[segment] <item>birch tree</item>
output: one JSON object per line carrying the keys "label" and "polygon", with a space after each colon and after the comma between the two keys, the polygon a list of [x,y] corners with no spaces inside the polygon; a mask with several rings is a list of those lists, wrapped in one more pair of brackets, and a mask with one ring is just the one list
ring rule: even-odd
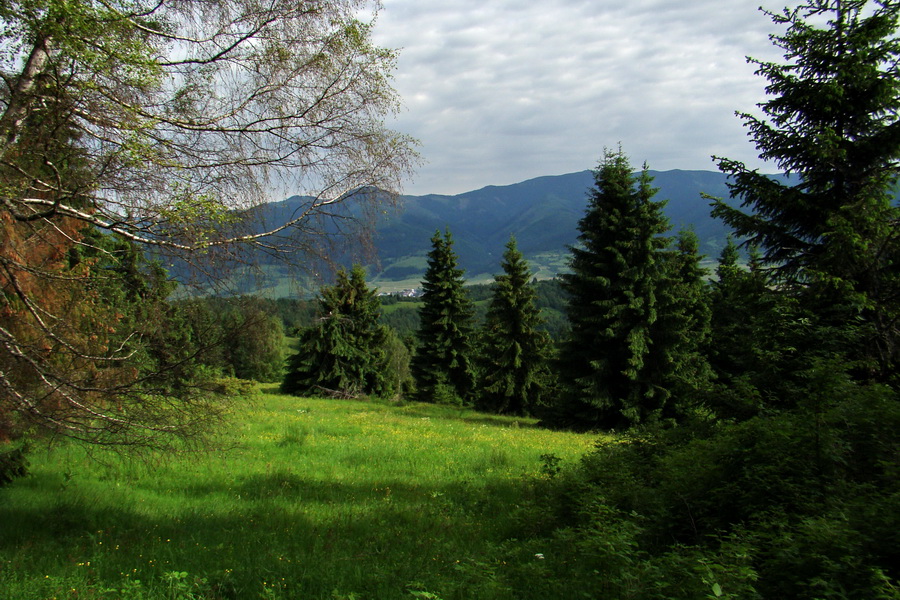
{"label": "birch tree", "polygon": [[[389,82],[396,54],[371,43],[372,24],[359,19],[369,10],[373,21],[379,5],[361,0],[236,0],[217,2],[202,0],[14,0],[0,5],[0,408],[0,418],[8,432],[33,424],[73,437],[101,443],[154,445],[168,433],[200,432],[206,408],[183,401],[191,395],[143,391],[148,374],[131,364],[159,321],[127,318],[110,300],[111,289],[124,289],[122,257],[146,256],[147,247],[159,259],[211,265],[249,249],[249,258],[264,253],[302,261],[323,237],[334,235],[348,218],[392,199],[417,159],[412,140],[385,127],[384,122],[400,102]],[[295,194],[304,198],[292,215],[277,222],[262,220],[260,206]],[[143,278],[155,271],[142,259],[129,262]],[[88,382],[83,374],[92,369],[105,375]],[[116,241],[97,243],[97,232]]]}

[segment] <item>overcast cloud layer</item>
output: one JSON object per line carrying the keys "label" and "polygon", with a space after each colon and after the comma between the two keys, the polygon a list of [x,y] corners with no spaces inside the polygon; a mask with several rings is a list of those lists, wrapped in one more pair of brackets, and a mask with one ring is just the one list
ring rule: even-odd
{"label": "overcast cloud layer", "polygon": [[[403,191],[413,194],[437,193],[454,194],[491,185],[504,185],[543,175],[563,174],[596,167],[605,147],[614,148],[620,143],[636,168],[646,161],[651,169],[715,169],[711,154],[743,160],[753,166],[762,166],[735,111],[755,112],[764,95],[765,82],[744,57],[782,60],[768,37],[777,27],[759,9],[757,0],[442,0],[386,0],[374,26],[376,44],[401,50],[394,85],[403,98],[404,109],[390,127],[419,138],[425,163]],[[780,11],[783,5],[766,6]]]}

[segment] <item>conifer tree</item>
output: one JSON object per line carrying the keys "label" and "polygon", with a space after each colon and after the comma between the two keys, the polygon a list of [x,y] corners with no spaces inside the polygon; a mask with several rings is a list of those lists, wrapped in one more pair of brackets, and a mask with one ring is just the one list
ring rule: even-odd
{"label": "conifer tree", "polygon": [[417,332],[418,348],[412,362],[412,372],[416,384],[418,396],[422,401],[448,403],[468,403],[474,390],[474,371],[472,361],[472,344],[474,308],[464,288],[463,270],[457,267],[457,256],[453,250],[453,241],[449,229],[442,235],[438,230],[431,239],[432,249],[428,255],[428,266],[423,279],[423,304],[419,311],[420,325]]}
{"label": "conifer tree", "polygon": [[777,399],[790,395],[779,391],[797,366],[790,360],[786,350],[792,346],[791,321],[798,317],[796,304],[772,285],[767,272],[761,268],[759,252],[751,247],[748,269],[739,264],[740,255],[738,246],[730,236],[727,244],[722,250],[716,272],[717,277],[710,287],[711,329],[707,352],[715,381],[715,393],[710,395],[711,408],[722,418],[743,420],[754,416]]}
{"label": "conifer tree", "polygon": [[570,297],[567,311],[571,326],[571,336],[562,346],[560,360],[560,381],[564,390],[550,420],[559,425],[582,427],[625,427],[657,418],[666,396],[660,382],[652,379],[653,370],[647,362],[652,344],[653,328],[658,316],[657,286],[665,270],[661,253],[668,243],[662,235],[669,229],[662,211],[665,202],[652,200],[655,193],[647,167],[635,177],[627,158],[620,149],[615,152],[607,150],[599,167],[594,173],[595,187],[591,190],[586,214],[579,222],[579,246],[571,248],[571,273],[563,276],[563,284]]}
{"label": "conifer tree", "polygon": [[[756,317],[759,311],[752,308],[764,295],[769,285],[769,280],[765,272],[759,266],[760,257],[757,249],[751,249],[749,269],[742,268],[739,263],[740,251],[732,236],[729,236],[726,245],[721,252],[716,270],[716,279],[711,285],[711,301],[714,324],[714,338],[718,342],[711,344],[718,355],[720,349],[731,345],[730,340],[749,349],[748,343],[756,334],[752,333],[751,323]],[[716,370],[735,373],[746,370],[750,365],[742,360],[730,366],[723,366]]]}
{"label": "conifer tree", "polygon": [[382,395],[389,391],[386,386],[384,368],[389,359],[385,355],[385,345],[389,335],[386,328],[379,324],[380,304],[375,291],[367,286],[363,268],[356,264],[348,275],[343,269],[339,271],[334,285],[321,289],[317,323],[301,332],[299,350],[289,361],[286,376],[282,384],[282,392],[297,395],[323,395],[339,397],[355,397],[361,394]]}
{"label": "conifer tree", "polygon": [[550,347],[549,335],[537,328],[543,323],[536,303],[536,292],[530,284],[530,274],[528,266],[517,246],[515,237],[511,236],[501,263],[504,273],[496,277],[493,292],[482,333],[482,351],[478,406],[483,410],[506,414],[529,415],[538,405],[549,375],[548,362]]}
{"label": "conifer tree", "polygon": [[677,418],[699,401],[698,393],[708,387],[712,374],[706,355],[707,344],[711,333],[709,295],[707,287],[707,271],[700,264],[702,257],[699,253],[699,240],[694,232],[690,229],[679,231],[674,241],[674,248],[660,252],[658,257],[663,263],[656,290],[657,318],[651,329],[651,344],[646,361],[650,372],[649,380],[660,387],[654,394],[660,416]]}
{"label": "conifer tree", "polygon": [[900,156],[900,46],[897,36],[900,3],[857,0],[809,0],[780,14],[769,13],[774,22],[787,27],[785,33],[772,39],[784,51],[787,63],[757,62],[759,73],[768,79],[769,100],[761,105],[765,118],[742,114],[762,158],[796,177],[782,181],[764,175],[736,161],[719,158],[719,169],[730,175],[732,196],[740,198],[747,213],[718,202],[713,211],[734,228],[735,232],[763,250],[763,259],[779,288],[795,293],[818,315],[818,325],[831,332],[809,346],[827,344],[836,328],[860,322],[858,345],[848,355],[858,362],[857,371],[867,370],[876,381],[890,379],[900,356],[900,272],[896,267],[900,254],[897,239],[900,212],[892,201]]}
{"label": "conifer tree", "polygon": [[716,279],[711,285],[710,293],[712,328],[709,354],[714,371],[719,381],[731,386],[735,377],[750,370],[756,359],[753,355],[759,341],[757,337],[759,333],[754,323],[760,312],[756,305],[766,292],[767,287],[764,274],[757,268],[745,270],[739,265],[740,251],[732,236],[729,236],[726,245],[721,252],[716,270]]}

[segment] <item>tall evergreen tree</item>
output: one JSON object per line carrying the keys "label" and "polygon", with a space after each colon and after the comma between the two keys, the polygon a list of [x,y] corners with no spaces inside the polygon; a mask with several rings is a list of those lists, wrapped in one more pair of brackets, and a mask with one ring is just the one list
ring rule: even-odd
{"label": "tall evergreen tree", "polygon": [[595,186],[591,191],[585,216],[579,222],[579,246],[571,248],[571,273],[563,276],[563,284],[570,297],[567,311],[572,330],[570,338],[564,342],[560,357],[560,376],[564,391],[551,419],[560,425],[587,427],[625,427],[658,417],[666,397],[659,382],[652,379],[653,370],[647,361],[652,343],[652,331],[657,319],[657,286],[664,272],[661,253],[668,243],[662,235],[669,229],[662,211],[665,202],[653,201],[656,190],[646,167],[635,177],[627,158],[620,149],[615,152],[607,151],[598,169],[594,172]]}
{"label": "tall evergreen tree", "polygon": [[[900,571],[897,537],[897,431],[900,426],[896,387],[878,382],[891,372],[894,316],[897,308],[896,213],[885,193],[897,172],[897,27],[900,5],[896,0],[804,0],[800,8],[773,17],[789,27],[784,35],[771,38],[785,49],[789,65],[760,64],[760,72],[770,78],[770,101],[763,106],[770,122],[746,117],[764,157],[796,175],[786,181],[752,172],[735,162],[721,162],[750,215],[719,205],[717,211],[764,252],[746,271],[738,266],[736,247],[727,247],[714,288],[714,363],[728,393],[715,408],[728,420],[682,432],[649,432],[635,443],[603,448],[584,460],[576,482],[582,504],[570,513],[588,515],[580,530],[567,525],[566,532],[583,548],[602,552],[609,538],[597,534],[598,506],[618,517],[630,514],[642,533],[635,556],[650,556],[654,566],[689,547],[716,561],[729,553],[741,575],[719,586],[747,598],[896,598]],[[700,597],[679,587],[671,597]],[[672,570],[680,587],[683,560]],[[730,402],[753,388],[743,404]],[[876,368],[868,374],[861,367],[868,363]]]}
{"label": "tall evergreen tree", "polygon": [[388,337],[387,329],[379,324],[380,304],[375,291],[367,286],[363,268],[356,264],[348,275],[343,269],[339,271],[334,285],[321,289],[317,323],[301,332],[298,353],[289,359],[287,373],[282,384],[282,392],[297,395],[328,395],[340,397],[354,397],[360,394],[384,395],[387,391],[384,368],[389,359],[385,355],[385,347]]}
{"label": "tall evergreen tree", "polygon": [[699,253],[699,241],[693,230],[682,230],[676,236],[673,248],[661,252],[662,269],[656,288],[657,318],[651,329],[651,344],[646,362],[651,373],[649,380],[658,386],[660,416],[677,418],[699,400],[698,393],[709,386],[712,374],[706,355],[707,344],[711,333],[709,296],[706,279],[709,273],[700,265],[702,257]]}
{"label": "tall evergreen tree", "polygon": [[463,270],[457,267],[457,256],[453,250],[453,241],[449,229],[442,235],[438,230],[431,239],[432,249],[428,255],[428,266],[423,279],[423,304],[419,311],[420,325],[417,332],[418,350],[412,361],[412,371],[416,384],[418,397],[423,401],[434,402],[469,402],[474,389],[474,371],[472,361],[472,344],[474,308],[464,288]]}
{"label": "tall evergreen tree", "polygon": [[[714,209],[738,234],[759,247],[780,288],[795,292],[817,314],[823,331],[859,322],[858,344],[849,354],[858,361],[856,370],[876,379],[887,380],[895,373],[900,351],[900,281],[898,235],[900,212],[892,202],[900,155],[900,45],[896,35],[900,10],[899,2],[868,2],[864,0],[810,0],[795,9],[769,15],[787,30],[772,40],[784,50],[787,63],[757,62],[759,73],[768,79],[769,100],[760,106],[768,119],[742,114],[762,158],[799,177],[786,181],[775,180],[732,160],[718,159],[720,169],[731,176],[732,195],[741,198],[745,213],[719,202]],[[829,335],[810,345],[827,344]]]}
{"label": "tall evergreen tree", "polygon": [[531,277],[527,263],[517,247],[515,238],[511,236],[501,263],[504,273],[496,277],[483,331],[478,406],[484,410],[506,414],[529,415],[540,402],[542,392],[549,378],[548,360],[551,342],[547,333],[538,329],[543,322],[536,304],[536,292],[530,284]]}

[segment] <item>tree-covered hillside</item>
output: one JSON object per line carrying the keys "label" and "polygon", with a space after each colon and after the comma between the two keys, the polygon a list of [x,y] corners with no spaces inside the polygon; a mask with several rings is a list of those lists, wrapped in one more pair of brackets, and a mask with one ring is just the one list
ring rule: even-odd
{"label": "tree-covered hillside", "polygon": [[[402,280],[419,280],[425,271],[425,257],[434,229],[448,227],[453,231],[460,264],[471,278],[498,272],[505,244],[512,234],[519,240],[520,251],[536,267],[545,267],[551,277],[562,270],[567,249],[577,238],[577,223],[585,209],[592,178],[590,170],[564,175],[542,177],[507,186],[491,186],[454,196],[403,196],[397,209],[389,211],[374,221],[374,254],[370,271],[374,282],[379,283]],[[701,242],[701,252],[714,257],[724,245],[728,230],[720,221],[709,217],[710,201],[703,196],[728,198],[727,178],[717,171],[650,171],[656,186],[660,188],[659,198],[668,200],[664,213],[676,228],[693,227]],[[270,206],[267,210],[291,215],[302,201],[299,196]],[[353,259],[332,257],[345,262]]]}

